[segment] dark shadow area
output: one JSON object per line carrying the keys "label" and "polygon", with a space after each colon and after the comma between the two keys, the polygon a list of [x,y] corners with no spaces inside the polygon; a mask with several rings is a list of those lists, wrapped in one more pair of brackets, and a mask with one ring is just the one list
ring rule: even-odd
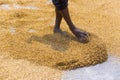
{"label": "dark shadow area", "polygon": [[58,51],[64,51],[68,50],[70,41],[74,39],[75,40],[74,38],[75,37],[70,34],[66,32],[66,35],[59,34],[57,33],[53,34],[49,34],[42,36],[38,36],[34,35],[30,37],[27,41],[27,42],[32,44],[33,41],[35,41],[45,44],[50,45],[50,49],[51,48]]}

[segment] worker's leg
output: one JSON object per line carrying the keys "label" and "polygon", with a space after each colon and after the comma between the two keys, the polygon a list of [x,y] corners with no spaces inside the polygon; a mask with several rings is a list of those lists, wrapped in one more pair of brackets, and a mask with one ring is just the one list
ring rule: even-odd
{"label": "worker's leg", "polygon": [[77,28],[73,23],[71,19],[69,14],[68,7],[64,8],[66,9],[60,10],[60,12],[64,18],[69,27],[71,31],[79,40],[79,41],[83,42],[87,42],[89,40],[87,39],[88,37],[86,32],[82,30]]}
{"label": "worker's leg", "polygon": [[80,29],[76,28],[71,19],[69,13],[67,5],[68,5],[68,0],[53,0],[53,3],[58,11],[58,13],[62,15],[64,18],[69,27],[72,32],[79,40],[79,41],[83,42],[87,42],[88,41],[87,37],[88,37],[86,32]]}
{"label": "worker's leg", "polygon": [[62,30],[60,29],[61,19],[62,21],[62,16],[58,10],[56,9],[55,8],[56,18],[54,28],[54,33],[62,33]]}

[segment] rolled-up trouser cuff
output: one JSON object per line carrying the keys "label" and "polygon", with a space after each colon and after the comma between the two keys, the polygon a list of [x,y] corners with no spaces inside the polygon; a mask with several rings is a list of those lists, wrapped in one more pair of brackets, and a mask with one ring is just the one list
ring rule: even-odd
{"label": "rolled-up trouser cuff", "polygon": [[62,10],[68,6],[68,0],[52,0],[52,1],[54,5],[57,10]]}

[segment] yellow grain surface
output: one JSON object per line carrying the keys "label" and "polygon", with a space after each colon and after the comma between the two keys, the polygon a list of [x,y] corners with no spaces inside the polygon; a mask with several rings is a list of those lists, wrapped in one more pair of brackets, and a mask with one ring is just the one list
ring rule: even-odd
{"label": "yellow grain surface", "polygon": [[[7,59],[1,58],[1,62],[3,65],[7,65],[4,61],[8,60],[8,64],[11,67],[19,66],[19,68],[22,68],[22,65],[26,65],[26,69],[27,68],[31,69],[36,67],[28,67],[34,64],[39,68],[38,73],[42,69],[41,66],[45,66],[50,67],[44,69],[46,75],[49,76],[45,80],[52,80],[50,79],[56,80],[60,79],[61,72],[55,69],[60,69],[64,70],[69,69],[73,69],[79,67],[91,65],[105,61],[107,58],[106,50],[108,50],[108,53],[114,55],[120,55],[120,11],[119,9],[120,5],[120,1],[118,0],[79,0],[69,0],[69,8],[71,16],[73,21],[76,26],[89,32],[92,33],[90,37],[90,42],[87,44],[82,44],[77,41],[70,31],[63,19],[62,23],[61,28],[67,32],[69,36],[67,37],[62,36],[58,34],[53,34],[52,32],[54,21],[55,15],[54,10],[54,6],[51,4],[46,4],[48,3],[44,0],[0,0],[0,4],[10,4],[11,6],[14,4],[19,4],[23,6],[31,5],[32,6],[36,6],[41,10],[30,10],[26,9],[10,10],[0,10],[0,44],[1,56],[2,56],[4,51],[7,56],[8,56]],[[13,77],[14,68],[10,68],[5,66],[0,67],[0,71],[4,73],[0,77],[0,79],[7,80],[6,75],[10,75],[11,74],[10,78],[17,79]],[[53,75],[48,75],[47,72],[51,73],[52,72],[50,68],[52,68],[56,74],[56,75],[51,78],[49,78]],[[11,34],[9,30],[12,26],[16,31],[15,34]],[[32,33],[27,32],[32,29],[37,31],[36,32]],[[17,65],[17,61],[19,64],[19,59],[24,61],[20,63],[20,65]],[[36,77],[40,79],[39,80],[45,79],[46,78],[42,75],[42,78],[38,77]],[[28,74],[28,76],[31,76],[31,80],[34,79],[34,76]],[[29,65],[28,66],[24,62],[28,61]],[[23,76],[19,76],[22,74],[18,74],[18,77],[23,78]],[[10,64],[10,62],[14,64],[16,64],[14,66]],[[32,73],[34,71],[27,71]],[[8,59],[12,57],[12,60]],[[52,78],[56,76],[57,78]],[[8,74],[6,73],[9,72]]]}
{"label": "yellow grain surface", "polygon": [[[73,36],[65,37],[58,34],[51,34],[52,28],[47,28],[35,34],[26,32],[23,31],[25,30],[19,31],[17,32],[20,32],[13,35],[12,35],[9,33],[5,34],[4,37],[1,38],[2,44],[1,42],[1,47],[2,51],[3,49],[8,52],[10,56],[16,59],[21,59],[28,60],[32,62],[36,63],[43,66],[48,66],[53,68],[62,69],[60,70],[69,69],[74,69],[80,67],[92,65],[103,62],[104,61],[107,59],[107,53],[106,48],[101,39],[96,36],[92,34],[91,34],[90,38],[90,42],[86,44],[83,44],[77,41],[76,38],[72,37]],[[46,34],[43,35],[41,36],[38,34],[42,34],[42,32]],[[47,33],[44,32],[48,31],[47,32]]]}
{"label": "yellow grain surface", "polygon": [[24,60],[19,60],[21,59],[17,60],[13,59],[6,55],[7,54],[9,53],[7,52],[0,52],[1,53],[2,53],[0,56],[0,64],[1,62],[0,67],[0,80],[34,80],[32,79],[37,80],[61,80],[61,71],[52,69],[48,67],[42,66],[38,66],[35,64],[33,64],[28,61]]}

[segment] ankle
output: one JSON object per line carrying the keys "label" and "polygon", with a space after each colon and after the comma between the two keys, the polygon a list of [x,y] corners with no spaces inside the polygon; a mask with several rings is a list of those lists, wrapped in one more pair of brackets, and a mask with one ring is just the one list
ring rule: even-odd
{"label": "ankle", "polygon": [[71,25],[69,25],[70,30],[73,31],[76,29],[75,25],[73,24]]}
{"label": "ankle", "polygon": [[55,29],[60,29],[60,26],[59,25],[55,25],[54,28]]}

